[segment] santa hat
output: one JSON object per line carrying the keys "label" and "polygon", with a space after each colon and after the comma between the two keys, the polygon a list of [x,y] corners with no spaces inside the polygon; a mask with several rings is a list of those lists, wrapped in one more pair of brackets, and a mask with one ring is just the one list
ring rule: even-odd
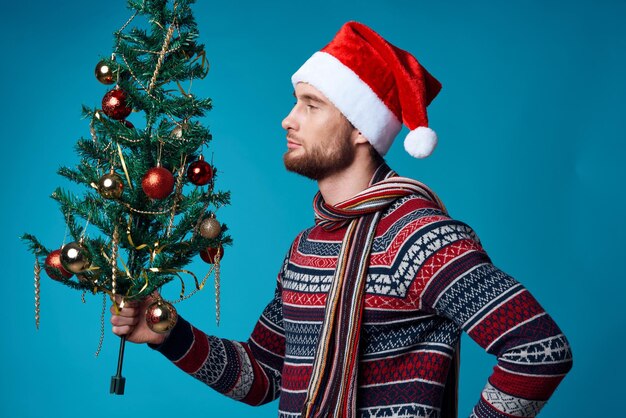
{"label": "santa hat", "polygon": [[363,135],[381,155],[385,155],[404,123],[410,130],[404,142],[405,150],[415,158],[425,158],[431,154],[437,143],[437,135],[429,128],[426,108],[441,89],[441,84],[423,68],[414,56],[388,42],[370,28],[358,22],[348,22],[341,28],[332,41],[321,50],[313,54],[292,77],[293,86],[302,81],[312,85],[325,95]]}

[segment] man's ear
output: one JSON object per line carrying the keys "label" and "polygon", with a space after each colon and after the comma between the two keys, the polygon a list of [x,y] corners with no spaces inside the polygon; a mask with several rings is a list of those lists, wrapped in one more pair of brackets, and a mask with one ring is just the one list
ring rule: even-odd
{"label": "man's ear", "polygon": [[353,140],[355,145],[359,144],[368,143],[369,141],[365,138],[361,132],[356,129],[354,129],[353,134]]}

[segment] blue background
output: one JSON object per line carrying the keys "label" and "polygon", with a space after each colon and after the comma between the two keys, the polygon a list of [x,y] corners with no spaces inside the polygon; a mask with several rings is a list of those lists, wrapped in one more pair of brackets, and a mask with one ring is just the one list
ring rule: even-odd
{"label": "blue background", "polygon": [[[229,224],[236,245],[227,249],[223,263],[223,319],[219,330],[215,325],[212,293],[209,289],[178,306],[179,312],[208,333],[245,341],[272,292],[280,262],[296,232],[312,223],[311,199],[317,184],[284,171],[281,158],[287,144],[280,124],[293,102],[289,77],[311,54],[326,44],[344,21],[355,19],[370,25],[394,43],[414,53],[445,87],[429,109],[430,124],[440,136],[440,146],[428,160],[411,159],[398,140],[388,155],[387,162],[401,174],[423,180],[439,193],[453,215],[473,226],[495,263],[527,286],[568,335],[575,354],[574,368],[541,414],[546,417],[617,416],[622,408],[625,330],[624,217],[625,83],[626,3],[605,1],[499,2],[346,1],[338,3],[322,0],[313,3],[292,1],[218,3],[202,1],[194,7],[211,66],[209,77],[193,84],[196,95],[213,97],[215,108],[204,121],[213,131],[212,156],[222,174],[219,186],[232,192],[232,205],[219,211],[219,219]],[[93,358],[99,337],[101,298],[92,296],[82,305],[79,293],[41,276],[41,329],[36,331],[33,316],[32,257],[18,238],[24,231],[35,233],[49,248],[62,244],[65,226],[54,202],[47,197],[55,187],[70,185],[55,173],[58,166],[77,164],[73,146],[77,138],[89,135],[88,123],[80,117],[80,105],[97,106],[107,89],[92,77],[96,61],[112,52],[113,34],[130,16],[122,0],[99,2],[67,1],[62,3],[24,0],[2,4],[5,26],[0,44],[3,55],[0,73],[5,98],[0,103],[3,133],[1,144],[5,177],[2,209],[3,311],[1,416],[110,417],[121,413],[130,416],[276,416],[277,402],[255,409],[228,399],[183,374],[147,346],[127,345],[124,373],[127,379],[126,395],[118,397],[108,394],[109,377],[115,372],[118,344],[107,323],[103,350],[99,358]],[[468,338],[463,345],[460,416],[467,416],[495,362]],[[207,268],[200,259],[189,267],[201,275]]]}

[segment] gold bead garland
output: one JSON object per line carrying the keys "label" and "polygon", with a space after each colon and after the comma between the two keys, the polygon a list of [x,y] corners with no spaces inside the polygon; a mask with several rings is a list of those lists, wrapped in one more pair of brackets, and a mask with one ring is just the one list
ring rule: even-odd
{"label": "gold bead garland", "polygon": [[101,315],[100,322],[100,333],[99,342],[95,353],[95,357],[98,357],[101,351],[103,344],[105,329],[105,319],[107,302],[106,297],[106,293],[103,293],[103,299]]}
{"label": "gold bead garland", "polygon": [[119,240],[119,236],[117,224],[114,229],[112,241],[111,258],[110,262],[111,264],[111,277],[112,293],[114,297],[117,290],[116,273],[117,275],[117,261]]}
{"label": "gold bead garland", "polygon": [[39,330],[40,320],[40,276],[41,268],[37,257],[35,257],[34,270],[34,277],[35,299],[35,319],[36,329]]}
{"label": "gold bead garland", "polygon": [[221,255],[219,250],[215,258],[215,292],[216,314],[216,324],[219,328],[220,318],[220,261]]}

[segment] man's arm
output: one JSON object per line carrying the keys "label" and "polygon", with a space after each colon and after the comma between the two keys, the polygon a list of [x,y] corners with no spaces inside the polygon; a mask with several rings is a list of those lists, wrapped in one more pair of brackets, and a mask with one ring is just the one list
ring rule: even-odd
{"label": "man's arm", "polygon": [[[284,355],[284,335],[282,317],[282,295],[280,275],[274,297],[264,310],[248,342],[238,342],[207,335],[181,317],[168,335],[154,333],[146,326],[141,307],[131,303],[118,312],[112,307],[112,315],[113,332],[119,335],[126,335],[129,341],[140,343],[148,343],[150,347],[160,352],[182,370],[221,393],[240,401],[253,405],[260,405],[276,399],[280,395],[281,372]],[[149,299],[142,304],[149,303]]]}
{"label": "man's arm", "polygon": [[[512,416],[525,417],[535,417],[572,366],[572,356],[568,341],[556,324],[535,299],[520,283],[493,265],[470,228],[466,226],[467,234],[460,233],[457,241],[439,250],[433,257],[434,265],[439,255],[440,265],[435,269],[422,294],[423,307],[453,321],[489,353],[497,356],[498,362],[483,391],[480,400],[473,410],[472,417],[507,418]],[[457,226],[462,223],[449,221]],[[445,253],[454,255],[441,257]]]}

